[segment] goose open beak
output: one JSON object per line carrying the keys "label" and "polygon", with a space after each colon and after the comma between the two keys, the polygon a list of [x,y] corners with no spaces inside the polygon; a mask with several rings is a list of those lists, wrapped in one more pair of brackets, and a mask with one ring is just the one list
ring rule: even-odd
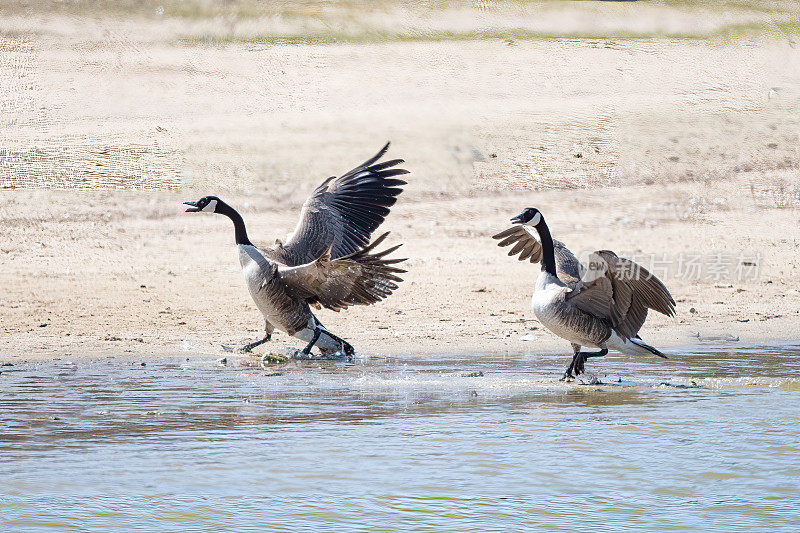
{"label": "goose open beak", "polygon": [[200,210],[197,206],[197,202],[194,202],[188,201],[183,203],[186,205],[192,206],[185,210],[185,212],[199,212]]}
{"label": "goose open beak", "polygon": [[520,214],[510,219],[511,222],[515,224],[520,224],[524,222],[523,214]]}

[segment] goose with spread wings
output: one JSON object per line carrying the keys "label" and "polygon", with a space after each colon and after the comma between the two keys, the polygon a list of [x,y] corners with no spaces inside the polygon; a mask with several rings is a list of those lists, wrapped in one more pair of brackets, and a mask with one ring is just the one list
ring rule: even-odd
{"label": "goose with spread wings", "polygon": [[315,344],[325,356],[337,354],[353,357],[354,349],[349,343],[327,330],[310,309],[323,307],[337,311],[353,305],[369,305],[384,299],[396,289],[402,280],[398,275],[407,272],[396,266],[407,259],[387,258],[400,244],[379,252],[375,250],[389,234],[385,233],[370,243],[371,235],[386,218],[406,182],[397,177],[409,172],[396,166],[403,162],[401,158],[378,163],[390,147],[388,142],[376,155],[342,176],[329,178],[316,188],[303,205],[299,224],[285,242],[277,241],[273,247],[259,249],[250,242],[242,217],[237,211],[216,196],[206,196],[195,202],[185,202],[188,211],[223,214],[233,221],[241,267],[251,296],[265,319],[265,337],[240,349],[246,352],[270,339],[276,328],[306,342],[302,354],[308,357]]}
{"label": "goose with spread wings", "polygon": [[[619,257],[612,251],[602,250],[591,254],[588,268],[584,267],[570,250],[562,243],[553,239],[542,215],[536,208],[528,208],[511,220],[516,225],[494,236],[500,247],[513,245],[508,256],[519,254],[519,261],[542,262],[542,271],[537,280],[532,299],[532,308],[539,321],[549,330],[572,343],[574,356],[562,379],[571,379],[584,371],[587,358],[605,356],[610,348],[631,355],[653,355],[666,358],[660,351],[642,341],[638,334],[650,309],[671,317],[675,312],[675,302],[662,282],[635,262]],[[596,352],[580,351],[583,346],[601,348]]]}

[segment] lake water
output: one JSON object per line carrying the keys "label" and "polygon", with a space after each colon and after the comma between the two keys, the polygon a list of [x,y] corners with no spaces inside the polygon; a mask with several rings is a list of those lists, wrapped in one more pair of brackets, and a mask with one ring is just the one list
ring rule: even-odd
{"label": "lake water", "polygon": [[226,365],[196,358],[146,362],[118,357],[92,361],[60,361],[0,367],[0,531],[217,531],[314,530],[427,531],[552,530],[800,531],[800,346],[746,347],[702,345],[673,350],[670,361],[612,356],[589,360],[587,367],[603,384],[557,382],[570,359],[567,353],[541,355],[360,358],[353,362],[294,362],[262,369],[249,358],[229,357]]}

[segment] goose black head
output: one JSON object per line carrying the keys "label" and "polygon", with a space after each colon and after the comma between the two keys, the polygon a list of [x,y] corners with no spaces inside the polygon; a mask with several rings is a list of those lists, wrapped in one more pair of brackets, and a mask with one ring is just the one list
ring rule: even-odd
{"label": "goose black head", "polygon": [[538,225],[542,219],[541,214],[538,209],[534,208],[526,208],[523,212],[516,216],[511,219],[512,223],[525,225],[534,226]]}
{"label": "goose black head", "polygon": [[185,212],[205,212],[212,213],[216,212],[217,208],[222,202],[217,196],[205,196],[195,202],[184,202],[184,204],[190,206]]}

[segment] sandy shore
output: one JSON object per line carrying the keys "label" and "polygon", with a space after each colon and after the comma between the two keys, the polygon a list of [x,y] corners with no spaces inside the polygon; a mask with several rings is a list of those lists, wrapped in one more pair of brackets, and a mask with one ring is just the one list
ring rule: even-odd
{"label": "sandy shore", "polygon": [[[646,251],[678,260],[680,253],[715,249],[738,255],[740,250],[760,250],[764,261],[757,279],[685,280],[668,276],[664,279],[678,302],[678,317],[651,316],[641,335],[661,347],[697,343],[693,335],[739,337],[741,342],[768,342],[796,338],[798,323],[796,212],[780,209],[753,217],[749,207],[710,213],[702,224],[662,218],[650,227],[647,208],[624,210],[630,220],[614,220],[620,211],[597,213],[597,203],[630,199],[657,206],[651,187],[635,187],[584,194],[565,203],[561,191],[516,196],[498,195],[401,203],[386,224],[395,242],[404,242],[409,271],[398,293],[378,305],[335,313],[323,310],[320,315],[329,327],[348,338],[364,354],[413,354],[461,352],[492,353],[570,349],[567,344],[541,329],[529,309],[529,297],[539,268],[508,259],[489,237],[523,202],[535,204],[548,214],[554,233],[578,251],[607,246],[615,250]],[[4,243],[3,285],[8,298],[4,304],[4,360],[132,354],[145,356],[222,354],[219,344],[239,344],[259,337],[261,320],[244,287],[228,220],[184,216],[178,195],[156,195],[149,200],[127,193],[17,193],[9,209],[37,210],[36,222],[26,222],[11,243]],[[267,241],[292,227],[294,216],[281,212],[245,210],[251,233]],[[277,334],[272,349],[299,343]],[[259,204],[253,197],[231,196],[232,204]],[[749,236],[741,234],[743,219],[750,224]],[[575,216],[583,220],[581,229],[576,228]]]}
{"label": "sandy shore", "polygon": [[[406,158],[410,183],[382,229],[392,230],[391,242],[403,242],[409,272],[397,293],[376,306],[320,314],[325,324],[365,354],[497,353],[569,350],[569,345],[541,328],[528,308],[537,267],[510,259],[490,237],[525,206],[543,210],[555,236],[576,251],[609,248],[653,267],[678,301],[678,317],[651,316],[640,334],[665,349],[729,335],[747,344],[795,339],[800,335],[799,189],[800,51],[785,39],[735,42],[600,39],[507,41],[405,42],[286,46],[235,42],[212,46],[192,45],[133,31],[135,24],[106,22],[106,37],[83,33],[68,19],[52,22],[63,31],[28,32],[19,15],[12,16],[19,32],[3,37],[2,65],[15,75],[3,77],[2,105],[13,117],[0,126],[0,278],[2,361],[67,357],[222,355],[220,344],[240,344],[259,337],[262,321],[241,279],[230,223],[222,217],[186,216],[180,202],[215,193],[242,210],[253,242],[269,243],[293,229],[301,202],[321,179],[350,169],[392,139],[391,156]],[[279,332],[272,347],[300,346]]]}

